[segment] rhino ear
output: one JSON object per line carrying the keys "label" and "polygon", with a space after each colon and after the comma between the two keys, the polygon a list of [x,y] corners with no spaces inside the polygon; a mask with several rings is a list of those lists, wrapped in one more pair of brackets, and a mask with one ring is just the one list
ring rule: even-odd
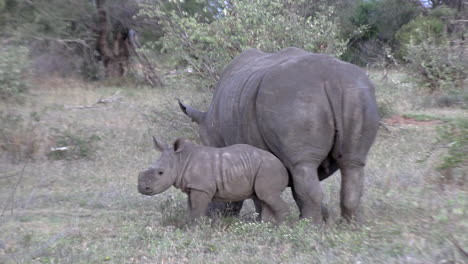
{"label": "rhino ear", "polygon": [[161,152],[162,152],[166,149],[168,148],[167,144],[164,143],[157,140],[156,137],[152,136],[155,149]]}
{"label": "rhino ear", "polygon": [[176,140],[173,144],[173,148],[175,152],[180,152],[184,149],[185,143],[185,139],[180,138]]}
{"label": "rhino ear", "polygon": [[204,120],[206,113],[193,108],[188,105],[184,104],[179,98],[178,100],[179,106],[182,111],[193,120],[191,121],[199,124]]}

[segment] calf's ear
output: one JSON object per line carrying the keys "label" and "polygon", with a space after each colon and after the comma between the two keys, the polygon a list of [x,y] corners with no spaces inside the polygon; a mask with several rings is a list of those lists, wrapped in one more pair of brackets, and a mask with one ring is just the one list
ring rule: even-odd
{"label": "calf's ear", "polygon": [[185,145],[185,139],[180,138],[176,140],[173,144],[173,148],[175,152],[179,152],[183,150]]}
{"label": "calf's ear", "polygon": [[183,112],[185,114],[191,118],[192,120],[192,122],[197,122],[195,123],[199,124],[204,120],[206,113],[193,108],[190,106],[185,104],[179,99],[177,99],[180,108]]}
{"label": "calf's ear", "polygon": [[156,137],[152,136],[155,149],[161,152],[162,152],[166,149],[168,148],[167,144],[164,143],[157,140]]}

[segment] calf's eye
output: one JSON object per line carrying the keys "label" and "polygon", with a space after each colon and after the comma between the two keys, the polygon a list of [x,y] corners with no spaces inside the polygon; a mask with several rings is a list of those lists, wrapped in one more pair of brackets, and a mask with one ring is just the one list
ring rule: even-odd
{"label": "calf's eye", "polygon": [[161,175],[164,173],[161,171],[159,171],[158,174]]}

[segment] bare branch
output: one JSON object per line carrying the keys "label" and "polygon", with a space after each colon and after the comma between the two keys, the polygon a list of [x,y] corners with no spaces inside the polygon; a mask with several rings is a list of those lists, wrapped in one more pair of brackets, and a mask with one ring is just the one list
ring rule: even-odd
{"label": "bare branch", "polygon": [[51,247],[59,241],[67,237],[78,234],[79,233],[79,229],[75,227],[73,228],[68,228],[59,233],[58,233],[53,236],[39,247],[32,252],[27,256],[31,259],[37,258],[46,253],[47,249]]}
{"label": "bare branch", "polygon": [[449,236],[448,240],[454,245],[462,256],[465,261],[468,261],[468,252],[465,250],[463,248],[453,236]]}
{"label": "bare branch", "polygon": [[4,179],[13,177],[17,175],[18,173],[18,171],[14,171],[12,172],[8,172],[5,174],[0,176],[0,179]]}
{"label": "bare branch", "polygon": [[89,105],[82,105],[74,106],[64,105],[64,108],[67,109],[82,109],[101,108],[106,108],[99,105],[104,105],[115,102],[122,103],[121,98],[122,100],[123,96],[120,96],[120,91],[118,91],[111,95],[111,96],[106,98],[102,97],[99,99],[98,99],[96,103]]}
{"label": "bare branch", "polygon": [[133,52],[136,56],[143,67],[143,72],[144,76],[147,81],[152,87],[163,86],[163,84],[160,77],[156,73],[153,66],[144,54],[138,51],[137,49],[139,45],[138,41],[136,38],[136,33],[133,29],[129,29],[129,39],[130,41],[125,42],[127,46],[127,49],[133,51]]}

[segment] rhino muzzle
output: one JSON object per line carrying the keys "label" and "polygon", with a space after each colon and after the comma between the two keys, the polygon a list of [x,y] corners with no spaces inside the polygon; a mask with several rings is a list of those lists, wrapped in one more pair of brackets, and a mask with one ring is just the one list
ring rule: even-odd
{"label": "rhino muzzle", "polygon": [[147,175],[145,178],[145,173],[146,171],[142,172],[140,172],[138,178],[138,192],[145,195],[154,195],[155,193],[153,189],[154,188],[151,188],[149,183],[148,182]]}

